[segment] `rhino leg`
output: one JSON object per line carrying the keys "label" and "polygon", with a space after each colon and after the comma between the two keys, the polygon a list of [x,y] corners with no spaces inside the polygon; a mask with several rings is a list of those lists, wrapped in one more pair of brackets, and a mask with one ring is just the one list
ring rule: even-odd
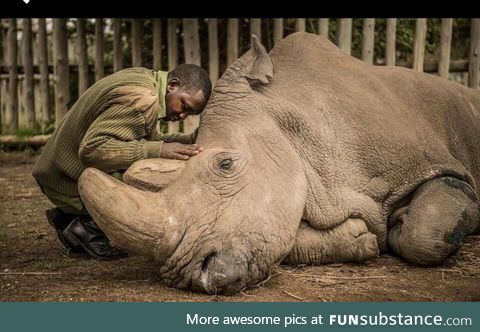
{"label": "rhino leg", "polygon": [[329,230],[319,230],[312,227],[306,222],[301,222],[296,238],[295,244],[291,251],[285,258],[282,263],[287,264],[310,264],[314,265],[338,262],[363,262],[370,259],[376,258],[379,254],[376,236],[368,231],[366,224],[363,220],[355,218],[350,218],[343,223]]}
{"label": "rhino leg", "polygon": [[393,225],[388,236],[389,245],[393,251],[411,263],[422,265],[432,265],[439,264],[459,249],[466,236],[474,232],[479,224],[479,217],[478,202],[475,192],[469,184],[456,178],[447,176],[433,179],[424,183],[412,194],[410,204],[393,212],[389,220],[389,224]]}

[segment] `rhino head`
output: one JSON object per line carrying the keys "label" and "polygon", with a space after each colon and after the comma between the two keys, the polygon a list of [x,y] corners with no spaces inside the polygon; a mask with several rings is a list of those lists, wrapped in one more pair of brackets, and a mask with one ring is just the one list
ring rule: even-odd
{"label": "rhino head", "polygon": [[175,179],[158,192],[145,191],[123,183],[95,169],[88,168],[79,179],[79,188],[83,201],[96,221],[114,243],[132,252],[153,257],[161,264],[160,273],[168,285],[183,289],[190,289],[212,293],[231,293],[262,281],[270,272],[291,250],[303,211],[306,194],[306,180],[302,170],[302,163],[289,138],[272,116],[272,112],[281,112],[263,92],[274,76],[272,60],[256,38],[253,36],[253,47],[228,68],[216,85],[208,105],[202,115],[197,141],[205,150],[181,167],[181,174],[174,175]]}

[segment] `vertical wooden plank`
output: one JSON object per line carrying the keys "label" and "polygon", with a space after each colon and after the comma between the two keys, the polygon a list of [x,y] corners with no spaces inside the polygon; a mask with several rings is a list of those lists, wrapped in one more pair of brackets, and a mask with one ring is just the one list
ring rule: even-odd
{"label": "vertical wooden plank", "polygon": [[297,18],[295,21],[295,31],[298,32],[305,32],[306,30],[306,22],[305,18]]}
{"label": "vertical wooden plank", "polygon": [[46,124],[52,121],[52,115],[50,110],[49,81],[48,56],[48,46],[46,26],[46,22],[45,18],[40,18],[38,21],[38,56],[38,62],[40,74],[39,90],[40,94],[40,101],[41,127],[43,132],[45,130]]}
{"label": "vertical wooden plank", "polygon": [[[177,19],[168,19],[167,25],[168,43],[168,66],[170,71],[178,66],[178,48],[177,25]],[[179,132],[179,122],[168,122],[168,133],[175,133]]]}
{"label": "vertical wooden plank", "polygon": [[318,20],[318,27],[319,35],[320,35],[328,39],[329,27],[329,19],[327,18],[321,18],[319,19]]}
{"label": "vertical wooden plank", "polygon": [[[7,80],[3,78],[0,78],[0,133],[3,133],[5,130],[5,113],[7,106]],[[0,19],[0,65],[5,67],[8,66],[7,59],[8,56],[6,31],[4,27],[4,19]]]}
{"label": "vertical wooden plank", "polygon": [[101,79],[105,76],[104,55],[104,24],[102,18],[97,18],[95,21],[95,82]]}
{"label": "vertical wooden plank", "polygon": [[215,84],[219,76],[219,58],[218,35],[218,19],[214,18],[210,18],[208,21],[208,27],[209,39],[208,37],[209,45],[209,51],[208,55],[209,61],[209,75],[213,85]]}
{"label": "vertical wooden plank", "polygon": [[469,61],[468,86],[474,88],[479,88],[480,64],[480,19],[476,18],[471,20],[471,31]]}
{"label": "vertical wooden plank", "polygon": [[123,69],[123,48],[122,44],[121,25],[121,19],[113,19],[113,32],[114,30],[113,39],[113,45],[114,57],[113,62],[114,72],[118,71],[122,69]]}
{"label": "vertical wooden plank", "polygon": [[77,21],[77,44],[78,66],[78,73],[79,77],[78,86],[78,91],[80,97],[83,93],[87,90],[89,86],[88,60],[86,38],[85,27],[85,19],[79,18]]}
{"label": "vertical wooden plank", "polygon": [[367,18],[363,20],[362,41],[362,60],[370,64],[373,64],[374,54],[374,45],[375,23],[375,19],[371,18]]}
{"label": "vertical wooden plank", "polygon": [[252,18],[250,21],[250,36],[248,37],[251,37],[251,35],[256,35],[259,41],[262,42],[262,36],[261,23],[261,19],[257,18]]}
{"label": "vertical wooden plank", "polygon": [[336,38],[337,40],[337,45],[341,50],[349,55],[351,54],[351,50],[352,28],[352,19],[350,18],[346,18],[342,19],[338,19],[337,22],[337,34]]}
{"label": "vertical wooden plank", "polygon": [[283,23],[283,18],[276,18],[278,19],[274,19],[274,23],[273,30],[274,28],[273,36],[274,44],[283,39],[284,31]]}
{"label": "vertical wooden plank", "polygon": [[236,17],[232,19],[228,19],[227,28],[227,66],[233,63],[238,58],[239,46],[239,21]]}
{"label": "vertical wooden plank", "polygon": [[132,19],[132,66],[135,67],[141,67],[142,65],[142,34],[143,20],[141,19]]}
{"label": "vertical wooden plank", "polygon": [[[183,32],[184,44],[185,62],[187,63],[194,64],[200,66],[201,64],[201,58],[200,45],[199,34],[198,19],[183,19]],[[183,132],[188,134],[193,132],[197,128],[199,124],[199,116],[190,116],[185,120],[183,122]]]}
{"label": "vertical wooden plank", "polygon": [[397,19],[395,18],[388,18],[386,24],[386,45],[385,64],[391,66],[395,66],[396,62],[396,31]]}
{"label": "vertical wooden plank", "polygon": [[17,22],[16,18],[9,18],[8,43],[8,51],[9,79],[9,108],[7,109],[5,122],[8,126],[6,132],[10,134],[15,134],[18,129],[18,113],[19,109],[18,92],[18,65],[17,60],[18,54],[17,31]]}
{"label": "vertical wooden plank", "polygon": [[438,72],[440,77],[443,77],[448,79],[449,73],[451,47],[452,33],[453,19],[450,19],[442,19],[441,30],[440,51],[440,55]]}
{"label": "vertical wooden plank", "polygon": [[56,100],[55,105],[55,123],[57,127],[68,110],[68,104],[70,100],[70,91],[69,86],[70,82],[69,77],[68,50],[68,39],[66,23],[66,19],[62,18],[53,18],[54,64],[55,88],[55,96]]}
{"label": "vertical wooden plank", "polygon": [[35,111],[34,92],[33,65],[33,48],[32,25],[32,20],[29,18],[24,18],[23,21],[22,53],[23,57],[23,63],[25,76],[24,83],[24,103],[26,111],[27,119],[27,124],[28,128],[32,129],[36,127]]}
{"label": "vertical wooden plank", "polygon": [[169,70],[172,70],[178,66],[178,48],[177,25],[177,20],[175,19],[168,19],[168,28],[167,26],[168,32],[168,66]]}
{"label": "vertical wooden plank", "polygon": [[157,18],[152,20],[153,37],[153,69],[156,70],[160,70],[161,68],[162,50],[161,52],[162,42],[161,19]]}
{"label": "vertical wooden plank", "polygon": [[413,69],[420,72],[423,72],[423,68],[425,51],[425,47],[427,27],[427,20],[424,18],[420,18],[416,20],[415,39],[413,59]]}

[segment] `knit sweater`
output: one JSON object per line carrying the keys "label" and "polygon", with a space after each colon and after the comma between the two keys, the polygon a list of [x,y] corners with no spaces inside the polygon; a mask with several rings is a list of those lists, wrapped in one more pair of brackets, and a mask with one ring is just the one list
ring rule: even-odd
{"label": "knit sweater", "polygon": [[160,157],[163,142],[177,141],[188,144],[193,143],[193,135],[171,134],[163,134],[158,131],[158,119],[165,116],[165,100],[167,72],[157,72],[144,68],[129,68],[117,72],[100,80],[93,85],[80,97],[63,118],[45,146],[39,159],[35,165],[32,174],[40,185],[69,196],[78,196],[77,180],[86,167],[94,167],[107,172],[121,171],[126,169],[135,162],[142,159]]}

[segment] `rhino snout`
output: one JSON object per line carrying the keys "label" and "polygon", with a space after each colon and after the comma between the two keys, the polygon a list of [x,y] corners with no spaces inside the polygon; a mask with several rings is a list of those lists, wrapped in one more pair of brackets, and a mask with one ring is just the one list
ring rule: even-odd
{"label": "rhino snout", "polygon": [[245,271],[232,255],[225,253],[221,253],[213,252],[206,256],[202,262],[201,269],[192,280],[192,289],[210,294],[216,294],[220,293],[227,294],[231,294],[239,291],[246,286],[245,279]]}

